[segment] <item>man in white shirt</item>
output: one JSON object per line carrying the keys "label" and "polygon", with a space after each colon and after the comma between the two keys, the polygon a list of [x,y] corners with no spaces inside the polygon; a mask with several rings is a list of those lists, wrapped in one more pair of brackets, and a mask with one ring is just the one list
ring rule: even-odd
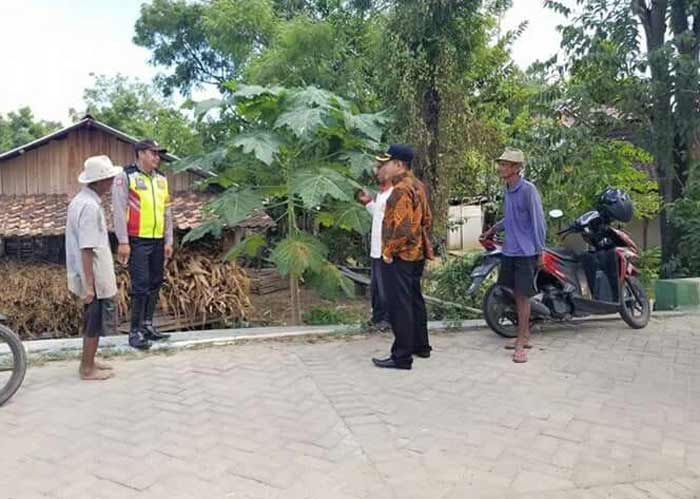
{"label": "man in white shirt", "polygon": [[369,326],[381,331],[390,329],[389,315],[381,275],[381,268],[383,264],[382,255],[382,227],[386,203],[393,190],[392,184],[382,173],[382,163],[378,163],[375,167],[375,174],[380,183],[379,192],[374,200],[366,189],[359,194],[359,199],[366,207],[372,216],[371,243],[370,257],[371,263],[371,287],[372,315]]}
{"label": "man in white shirt", "polygon": [[84,307],[83,327],[84,341],[79,373],[82,380],[105,380],[112,377],[111,367],[94,360],[99,343],[99,335],[116,334],[116,309],[114,298],[117,293],[116,277],[102,202],[102,197],[111,190],[113,178],[122,172],[122,168],[114,166],[109,158],[103,155],[88,158],[84,164],[84,170],[77,180],[84,186],[72,200],[68,208],[65,236],[67,277],[69,290],[80,298]]}

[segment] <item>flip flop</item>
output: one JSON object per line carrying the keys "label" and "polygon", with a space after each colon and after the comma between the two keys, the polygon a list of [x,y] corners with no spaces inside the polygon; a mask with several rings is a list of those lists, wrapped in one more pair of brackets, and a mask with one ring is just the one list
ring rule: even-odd
{"label": "flip flop", "polygon": [[525,363],[528,361],[527,357],[527,353],[525,349],[516,349],[513,355],[512,359],[514,363]]}
{"label": "flip flop", "polygon": [[[515,350],[515,342],[511,343],[509,343],[504,346],[505,349],[510,350]],[[531,349],[532,347],[532,345],[528,343],[523,347],[526,349]]]}

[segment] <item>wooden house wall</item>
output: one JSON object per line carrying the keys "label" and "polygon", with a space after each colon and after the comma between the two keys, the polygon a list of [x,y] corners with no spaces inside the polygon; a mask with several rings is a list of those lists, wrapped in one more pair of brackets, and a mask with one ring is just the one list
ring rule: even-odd
{"label": "wooden house wall", "polygon": [[[50,194],[73,194],[81,188],[77,179],[83,167],[84,160],[89,156],[107,154],[116,165],[128,165],[134,161],[133,145],[99,129],[84,127],[73,131],[63,138],[55,140],[15,157],[0,161],[0,195]],[[167,173],[171,192],[189,190],[196,181],[196,177],[189,173],[175,175]]]}

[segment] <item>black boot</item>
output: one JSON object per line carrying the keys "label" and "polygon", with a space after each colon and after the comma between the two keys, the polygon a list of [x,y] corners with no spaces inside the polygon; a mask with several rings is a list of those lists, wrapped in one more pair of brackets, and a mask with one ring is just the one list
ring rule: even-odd
{"label": "black boot", "polygon": [[146,304],[146,296],[140,295],[132,295],[131,306],[131,323],[129,337],[129,345],[134,348],[144,350],[151,348],[151,343],[145,337],[143,329],[143,320]]}
{"label": "black boot", "polygon": [[158,341],[167,339],[171,336],[168,334],[158,332],[153,324],[153,319],[158,299],[159,292],[156,291],[149,294],[146,304],[144,321],[143,324],[143,329],[145,333],[145,339],[152,341]]}

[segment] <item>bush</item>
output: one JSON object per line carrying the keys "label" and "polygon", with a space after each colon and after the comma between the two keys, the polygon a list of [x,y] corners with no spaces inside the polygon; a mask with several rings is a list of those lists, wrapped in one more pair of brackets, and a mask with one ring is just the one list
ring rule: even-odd
{"label": "bush", "polygon": [[[467,291],[472,282],[471,275],[472,270],[479,261],[480,252],[474,252],[461,257],[450,258],[439,267],[432,269],[428,275],[424,284],[425,293],[439,299],[463,305],[480,309],[482,305],[484,295],[489,286],[489,282],[483,284],[472,297],[467,296]],[[431,305],[432,318],[439,320],[446,320],[464,318],[469,318],[469,313],[457,307]],[[494,279],[493,275],[488,279]]]}
{"label": "bush", "polygon": [[680,237],[678,248],[678,258],[665,265],[664,274],[672,275],[678,277],[695,276],[700,275],[700,253],[698,249],[700,245],[700,180],[689,180],[682,198],[677,201],[672,211],[672,223],[679,229]]}
{"label": "bush", "polygon": [[661,248],[652,248],[647,250],[642,251],[636,265],[640,272],[640,279],[644,287],[650,292],[653,290],[654,282],[659,279],[661,267]]}
{"label": "bush", "polygon": [[302,319],[305,325],[324,325],[347,324],[355,324],[361,321],[362,317],[359,317],[357,313],[350,310],[345,310],[341,308],[320,307],[316,307],[304,314]]}

